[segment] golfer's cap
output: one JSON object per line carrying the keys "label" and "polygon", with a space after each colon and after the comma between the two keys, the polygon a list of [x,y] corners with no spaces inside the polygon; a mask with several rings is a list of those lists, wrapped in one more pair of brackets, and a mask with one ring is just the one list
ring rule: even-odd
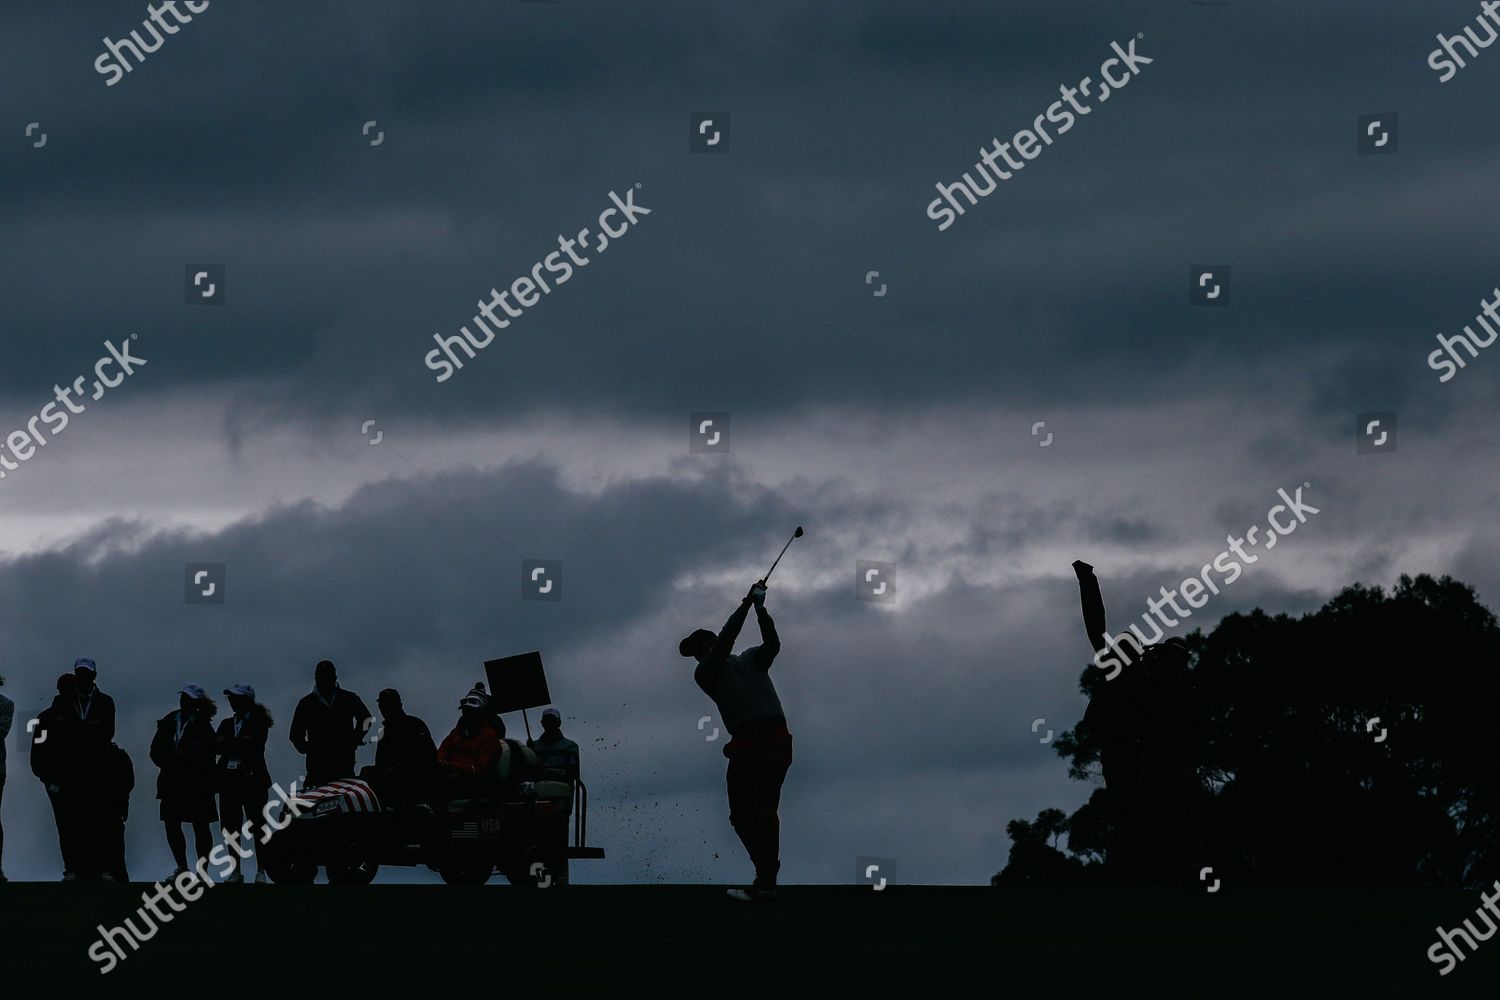
{"label": "golfer's cap", "polygon": [[549,717],[555,719],[560,723],[561,721],[561,716],[559,711],[554,707],[548,707],[541,714],[542,719],[545,720]]}
{"label": "golfer's cap", "polygon": [[690,635],[684,638],[679,645],[679,652],[684,658],[694,655],[692,651],[705,635],[710,640],[716,639],[716,634],[706,629],[698,629]]}
{"label": "golfer's cap", "polygon": [[205,692],[200,686],[193,684],[188,684],[181,688],[179,693],[185,695],[194,700],[203,700],[207,697]]}
{"label": "golfer's cap", "polygon": [[385,688],[377,695],[377,703],[392,702],[399,704],[401,700],[399,693],[396,689],[390,688]]}
{"label": "golfer's cap", "polygon": [[460,703],[460,708],[472,708],[482,710],[485,706],[485,702],[483,698],[477,695],[471,693],[463,698]]}
{"label": "golfer's cap", "polygon": [[255,699],[255,689],[250,685],[241,683],[232,686],[224,690],[225,695],[243,696]]}
{"label": "golfer's cap", "polygon": [[74,663],[73,668],[75,672],[82,670],[86,671],[92,676],[97,676],[97,670],[95,661],[90,658],[77,658]]}

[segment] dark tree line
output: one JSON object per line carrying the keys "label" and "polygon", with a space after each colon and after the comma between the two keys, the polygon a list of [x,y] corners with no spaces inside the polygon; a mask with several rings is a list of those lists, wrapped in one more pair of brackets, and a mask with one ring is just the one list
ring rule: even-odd
{"label": "dark tree line", "polygon": [[[1009,862],[993,881],[1000,886],[1091,884],[1196,884],[1202,867],[1236,886],[1309,886],[1478,887],[1500,878],[1500,647],[1500,626],[1467,584],[1425,576],[1403,577],[1393,591],[1351,585],[1316,612],[1298,618],[1257,612],[1227,616],[1207,637],[1197,631],[1186,637],[1186,658],[1155,658],[1127,666],[1113,681],[1092,664],[1084,670],[1080,687],[1091,703],[1083,719],[1054,742],[1074,779],[1093,780],[1122,745],[1151,764],[1129,798],[1112,803],[1108,781],[1069,817],[1056,808],[1006,826],[1013,843]],[[1135,854],[1140,843],[1149,845],[1144,866]]]}

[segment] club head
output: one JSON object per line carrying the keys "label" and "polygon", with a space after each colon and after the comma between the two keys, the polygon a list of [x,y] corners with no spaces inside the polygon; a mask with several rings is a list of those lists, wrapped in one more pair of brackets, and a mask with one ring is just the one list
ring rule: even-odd
{"label": "club head", "polygon": [[798,538],[803,537],[804,532],[802,526],[797,526],[794,532],[794,538]]}

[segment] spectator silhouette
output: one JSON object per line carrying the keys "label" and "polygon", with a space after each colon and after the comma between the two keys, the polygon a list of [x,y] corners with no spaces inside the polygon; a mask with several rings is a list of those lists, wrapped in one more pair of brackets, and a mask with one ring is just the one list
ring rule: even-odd
{"label": "spectator silhouette", "polygon": [[339,687],[335,665],[325,659],[316,665],[314,690],[299,701],[292,720],[289,737],[298,752],[306,757],[305,787],[310,788],[355,775],[356,748],[363,743],[373,718],[359,696]]}
{"label": "spectator silhouette", "polygon": [[96,792],[98,833],[97,840],[101,881],[128,882],[129,876],[125,856],[125,827],[128,819],[130,798],[135,781],[133,764],[127,752],[111,741],[105,749],[103,769]]}
{"label": "spectator silhouette", "polygon": [[472,691],[460,701],[460,718],[454,729],[450,732],[438,749],[437,758],[445,774],[450,795],[456,798],[483,792],[484,782],[502,749],[501,739],[490,724],[487,699]]}
{"label": "spectator silhouette", "polygon": [[76,681],[78,716],[80,723],[80,771],[84,798],[86,856],[90,859],[91,875],[106,881],[115,881],[115,869],[124,867],[108,861],[116,852],[114,814],[116,808],[108,783],[116,724],[116,705],[112,698],[97,688],[97,667],[94,659],[82,657],[74,660],[73,671]]}
{"label": "spectator silhouette", "polygon": [[84,768],[84,739],[77,698],[77,678],[68,672],[57,679],[57,694],[49,707],[39,714],[36,732],[32,734],[32,771],[43,783],[53,810],[63,864],[63,881],[70,882],[95,874],[96,862],[91,852],[94,841],[88,827],[89,785]]}
{"label": "spectator silhouette", "polygon": [[[717,636],[702,628],[680,641],[680,654],[698,660],[693,679],[714,702],[731,738],[722,751],[728,762],[726,777],[731,823],[755,866],[755,880],[749,888],[729,890],[732,898],[745,901],[775,899],[779,867],[779,801],[784,780],[792,761],[792,739],[769,669],[781,645],[773,621],[764,607],[765,581],[755,583]],[[731,652],[752,604],[755,608],[763,643],[734,656]]]}
{"label": "spectator silhouette", "polygon": [[542,735],[528,742],[528,746],[537,754],[539,775],[546,780],[572,782],[578,779],[580,772],[580,751],[577,743],[565,737],[562,731],[560,711],[553,707],[547,707],[541,715]]}
{"label": "spectator silhouette", "polygon": [[383,800],[399,806],[425,801],[431,792],[437,776],[437,749],[428,727],[421,719],[408,713],[404,709],[399,692],[389,688],[380,692],[376,702],[383,719],[382,731],[376,745],[375,765],[369,774]]}
{"label": "spectator silhouette", "polygon": [[[6,778],[6,745],[14,720],[14,702],[0,693],[0,806],[3,806],[3,795]],[[0,884],[7,881],[3,869],[3,852],[4,844],[3,811],[0,811]],[[5,681],[4,677],[0,675],[0,686],[4,685]]]}
{"label": "spectator silhouette", "polygon": [[[226,838],[233,836],[249,843],[249,850],[258,851],[259,837],[254,825],[264,812],[272,783],[265,757],[266,744],[274,721],[269,711],[257,701],[254,688],[247,684],[238,684],[224,690],[232,713],[219,724],[215,741],[221,829]],[[234,872],[224,880],[229,883],[243,883],[242,853],[232,850],[229,854],[234,867]],[[268,879],[257,855],[256,883],[265,883]]]}
{"label": "spectator silhouette", "polygon": [[212,723],[217,707],[200,686],[189,684],[181,689],[179,708],[158,721],[150,750],[150,758],[160,770],[157,785],[160,813],[176,866],[173,877],[189,870],[187,847],[181,824],[191,824],[194,831],[194,847],[199,860],[206,859],[213,845],[212,825],[217,817],[214,795],[215,775],[215,735]]}

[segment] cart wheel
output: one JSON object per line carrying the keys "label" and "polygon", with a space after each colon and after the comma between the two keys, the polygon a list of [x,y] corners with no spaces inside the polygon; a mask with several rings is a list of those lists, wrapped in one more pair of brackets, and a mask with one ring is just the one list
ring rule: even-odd
{"label": "cart wheel", "polygon": [[330,884],[365,885],[372,881],[379,869],[379,865],[371,859],[370,853],[363,843],[355,842],[347,847],[340,862],[326,866]]}

